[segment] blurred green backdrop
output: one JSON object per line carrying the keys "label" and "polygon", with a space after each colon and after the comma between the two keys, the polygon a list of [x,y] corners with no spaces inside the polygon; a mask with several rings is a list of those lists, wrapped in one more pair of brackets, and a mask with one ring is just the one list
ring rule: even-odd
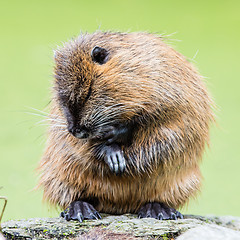
{"label": "blurred green backdrop", "polygon": [[[58,45],[83,31],[93,32],[98,29],[105,30],[132,31],[145,31],[169,34],[176,33],[170,37],[182,41],[173,41],[173,46],[190,59],[194,58],[195,63],[203,76],[207,77],[208,86],[219,108],[217,121],[219,127],[213,127],[211,133],[211,149],[206,151],[202,165],[202,171],[205,179],[203,185],[202,191],[197,200],[192,200],[182,213],[229,215],[240,215],[239,199],[240,195],[239,183],[240,179],[239,171],[240,167],[239,141],[240,131],[240,96],[239,92],[240,84],[239,73],[240,63],[239,59],[240,53],[240,1],[204,0],[199,1],[173,0],[166,1],[154,0],[89,1],[73,0],[66,1],[54,0],[48,0],[14,1],[10,0],[0,2],[0,77],[1,85],[0,103],[1,107],[0,130],[1,137],[0,166],[0,195],[6,195],[9,200],[3,220],[33,217],[57,216],[58,212],[41,203],[42,191],[32,191],[37,182],[36,167],[44,147],[45,135],[45,127],[35,125],[41,118],[26,114],[30,107],[43,110],[49,101],[53,62],[52,57],[52,50]],[[0,200],[0,209],[3,204]]]}

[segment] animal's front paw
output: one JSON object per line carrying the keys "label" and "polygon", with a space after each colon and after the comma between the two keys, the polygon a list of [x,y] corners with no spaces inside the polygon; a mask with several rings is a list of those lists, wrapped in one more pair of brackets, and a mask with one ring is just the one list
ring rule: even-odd
{"label": "animal's front paw", "polygon": [[62,212],[61,212],[60,216],[64,218],[64,219],[68,221],[71,220],[77,220],[80,222],[81,222],[85,219],[101,219],[101,217],[100,215],[95,209],[92,205],[86,202],[82,201],[78,200],[80,201],[75,201],[71,203],[67,209]]}
{"label": "animal's front paw", "polygon": [[97,159],[102,160],[106,163],[111,171],[117,175],[120,175],[125,171],[126,167],[126,163],[123,151],[119,145],[117,144],[111,144],[107,145],[105,144],[101,144],[94,147],[94,153]]}
{"label": "animal's front paw", "polygon": [[183,218],[183,216],[181,213],[174,209],[169,207],[162,203],[154,202],[150,202],[141,207],[138,213],[138,217],[141,218],[153,218],[161,220],[169,220],[169,219],[173,220],[177,220],[177,218]]}
{"label": "animal's front paw", "polygon": [[92,138],[93,140],[102,141],[106,143],[107,144],[114,144],[112,143],[124,144],[128,143],[131,139],[131,131],[132,133],[130,126],[123,124],[119,124],[115,125],[112,125],[106,126],[99,128]]}
{"label": "animal's front paw", "polygon": [[104,160],[107,164],[112,172],[116,174],[116,175],[120,175],[125,171],[126,165],[125,159],[123,153],[123,152],[120,147],[116,144],[112,144],[110,145],[106,145],[104,148]]}

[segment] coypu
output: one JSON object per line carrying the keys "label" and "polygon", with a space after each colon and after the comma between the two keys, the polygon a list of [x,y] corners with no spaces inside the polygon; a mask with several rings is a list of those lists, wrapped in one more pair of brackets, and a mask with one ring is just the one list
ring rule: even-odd
{"label": "coypu", "polygon": [[173,219],[182,218],[182,214],[176,210],[183,205],[200,190],[201,177],[199,163],[209,136],[209,123],[214,120],[212,109],[213,103],[200,76],[192,65],[179,53],[163,42],[161,37],[153,34],[145,33],[125,33],[99,32],[82,34],[55,51],[55,64],[53,94],[50,115],[52,119],[49,129],[46,149],[39,167],[41,173],[39,185],[44,188],[44,199],[66,210],[60,214],[67,220],[100,219],[100,212],[116,214],[131,213],[138,213],[139,218],[150,217],[161,219]]}

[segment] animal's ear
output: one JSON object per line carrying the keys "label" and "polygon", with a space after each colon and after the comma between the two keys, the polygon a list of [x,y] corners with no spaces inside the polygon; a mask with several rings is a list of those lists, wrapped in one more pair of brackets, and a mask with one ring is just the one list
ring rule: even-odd
{"label": "animal's ear", "polygon": [[108,61],[108,57],[109,53],[106,49],[96,46],[92,49],[91,54],[91,56],[93,61],[100,64],[104,64]]}

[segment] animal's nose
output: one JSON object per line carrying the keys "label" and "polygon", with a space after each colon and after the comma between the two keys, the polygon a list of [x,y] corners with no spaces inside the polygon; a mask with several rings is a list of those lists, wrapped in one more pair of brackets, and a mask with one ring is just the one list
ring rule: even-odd
{"label": "animal's nose", "polygon": [[71,134],[77,138],[82,139],[88,138],[89,137],[89,133],[87,128],[84,126],[76,126],[70,125],[68,128],[68,130]]}

